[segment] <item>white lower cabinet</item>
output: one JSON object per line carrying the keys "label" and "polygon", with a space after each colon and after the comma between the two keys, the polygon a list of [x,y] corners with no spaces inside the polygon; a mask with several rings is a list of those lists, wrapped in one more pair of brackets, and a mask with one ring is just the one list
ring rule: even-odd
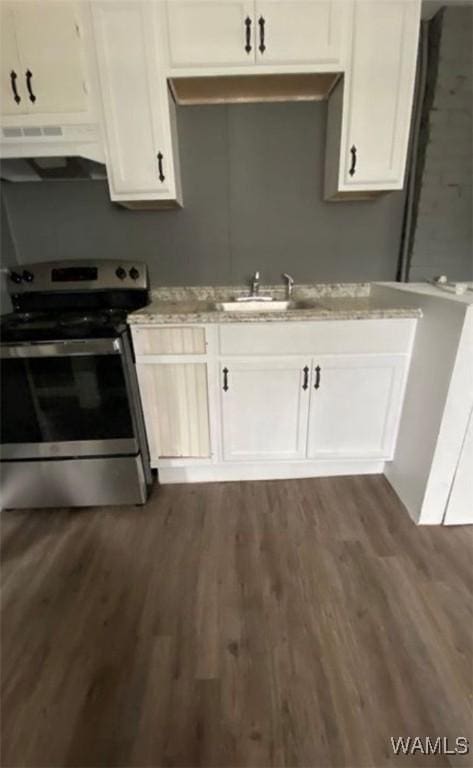
{"label": "white lower cabinet", "polygon": [[305,458],[309,393],[310,359],[265,359],[246,361],[229,360],[221,362],[221,406],[223,449],[223,459],[229,461],[278,460]]}
{"label": "white lower cabinet", "polygon": [[133,326],[132,331],[139,383],[153,467],[158,467],[162,482],[181,482],[255,479],[380,472],[393,455],[416,325],[415,318],[287,323],[223,323],[218,326]]}
{"label": "white lower cabinet", "polygon": [[314,360],[314,372],[310,403],[307,456],[311,459],[334,458],[391,458],[402,401],[402,394],[406,359],[404,355],[341,355],[337,356],[323,356]]}
{"label": "white lower cabinet", "polygon": [[406,358],[402,355],[334,355],[308,359],[260,359],[256,361],[223,361],[222,366],[221,411],[224,461],[315,459],[388,459],[392,454],[401,404]]}

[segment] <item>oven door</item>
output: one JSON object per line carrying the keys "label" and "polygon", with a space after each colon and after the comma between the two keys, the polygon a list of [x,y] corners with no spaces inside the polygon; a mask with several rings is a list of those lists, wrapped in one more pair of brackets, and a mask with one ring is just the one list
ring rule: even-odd
{"label": "oven door", "polygon": [[120,338],[51,342],[11,345],[5,344],[0,347],[1,401],[0,447],[2,459],[61,458],[126,455],[138,453],[138,448],[127,388],[122,342]]}

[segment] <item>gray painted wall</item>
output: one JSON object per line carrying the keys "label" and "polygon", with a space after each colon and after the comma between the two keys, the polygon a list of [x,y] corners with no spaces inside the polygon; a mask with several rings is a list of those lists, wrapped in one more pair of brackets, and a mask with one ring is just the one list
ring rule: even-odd
{"label": "gray painted wall", "polygon": [[395,279],[403,209],[403,193],[388,194],[375,201],[325,203],[322,198],[326,113],[326,103],[293,103],[179,108],[178,125],[185,208],[181,210],[150,212],[130,211],[110,203],[105,182],[57,182],[4,184],[4,193],[20,263],[48,259],[95,257],[134,258],[148,262],[153,284],[239,284],[258,267],[267,282],[280,282],[280,273],[288,269],[298,281],[354,281]]}
{"label": "gray painted wall", "polygon": [[473,46],[473,7],[446,7],[430,23],[429,67],[428,82],[420,140],[421,144],[422,177],[419,182],[417,216],[413,238],[409,281],[430,279],[443,273],[455,280],[473,280],[472,180]]}

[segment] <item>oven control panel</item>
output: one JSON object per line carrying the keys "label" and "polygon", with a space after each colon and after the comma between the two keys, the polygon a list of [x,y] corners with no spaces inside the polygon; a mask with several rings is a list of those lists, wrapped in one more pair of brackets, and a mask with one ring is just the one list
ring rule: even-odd
{"label": "oven control panel", "polygon": [[79,261],[43,262],[23,266],[10,271],[8,277],[9,292],[17,294],[26,292],[53,291],[72,291],[79,290],[98,291],[118,289],[149,289],[149,283],[147,266],[142,262],[103,260],[83,260]]}

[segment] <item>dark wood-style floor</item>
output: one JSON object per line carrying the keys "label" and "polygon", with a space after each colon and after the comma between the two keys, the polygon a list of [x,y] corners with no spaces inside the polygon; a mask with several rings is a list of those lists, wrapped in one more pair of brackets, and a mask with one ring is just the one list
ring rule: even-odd
{"label": "dark wood-style floor", "polygon": [[[456,766],[455,757],[393,757],[390,736],[471,736],[472,565],[472,528],[414,527],[384,477],[365,477],[156,487],[147,507],[4,512],[2,527],[2,767],[13,766],[187,766],[285,766],[374,768],[390,765]],[[472,765],[471,753],[462,763]]]}

